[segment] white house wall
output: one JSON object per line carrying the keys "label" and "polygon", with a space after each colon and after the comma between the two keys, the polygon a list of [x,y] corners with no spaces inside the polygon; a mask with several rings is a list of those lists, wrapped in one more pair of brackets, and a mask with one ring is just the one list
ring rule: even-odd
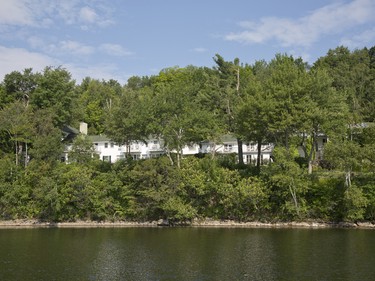
{"label": "white house wall", "polygon": [[[121,159],[124,159],[127,152],[127,146],[120,146],[116,144],[109,139],[105,138],[95,139],[95,136],[91,136],[96,152],[101,160],[106,161],[115,162]],[[182,154],[186,156],[189,155],[194,155],[200,153],[212,153],[214,149],[216,154],[230,154],[234,153],[237,154],[238,150],[238,145],[236,141],[228,141],[223,144],[217,145],[211,144],[213,143],[204,142],[199,145],[195,144],[185,146],[182,150]],[[147,144],[143,142],[132,142],[130,145],[130,155],[135,159],[145,159],[159,156],[165,153],[162,141],[155,139],[147,140]],[[258,156],[257,147],[255,144],[244,144],[242,148],[243,151],[244,163],[255,163]],[[262,151],[261,153],[262,161],[270,161],[273,145],[271,144],[266,144],[261,147]]]}
{"label": "white house wall", "polygon": [[[112,162],[113,163],[121,159],[124,159],[128,149],[125,145],[119,146],[105,136],[89,136],[94,145],[95,152],[99,157],[100,160]],[[207,142],[203,142],[200,144],[193,144],[185,146],[182,150],[182,154],[186,156],[201,153],[207,154],[212,153],[215,149],[215,154],[222,155],[235,153],[233,154],[238,154],[238,146],[237,141],[229,140],[231,141],[226,141],[222,144],[215,144]],[[140,142],[132,142],[130,145],[130,155],[135,159],[145,159],[157,157],[166,153],[163,147],[163,140],[151,139],[146,142],[148,143]],[[243,144],[243,157],[244,163],[248,164],[251,162],[256,164],[257,154],[257,146],[253,143],[248,144]],[[261,153],[262,161],[266,162],[270,161],[270,157],[273,149],[273,144],[266,144],[261,146]],[[68,145],[67,152],[71,149]],[[66,160],[67,159],[68,153],[66,153]]]}

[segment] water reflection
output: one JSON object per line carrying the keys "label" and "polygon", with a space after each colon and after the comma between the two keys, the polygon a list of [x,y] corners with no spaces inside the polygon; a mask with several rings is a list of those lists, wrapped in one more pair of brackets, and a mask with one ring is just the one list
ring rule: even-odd
{"label": "water reflection", "polygon": [[44,229],[0,230],[0,280],[181,280],[372,280],[375,272],[375,236],[373,231],[336,229],[313,230],[301,229],[223,229],[181,228],[130,228],[126,229]]}

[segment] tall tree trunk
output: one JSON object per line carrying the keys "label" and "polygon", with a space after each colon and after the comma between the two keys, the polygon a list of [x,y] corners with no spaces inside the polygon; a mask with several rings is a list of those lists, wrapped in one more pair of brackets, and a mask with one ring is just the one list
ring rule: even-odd
{"label": "tall tree trunk", "polygon": [[261,160],[261,154],[262,156],[261,150],[262,140],[260,139],[258,139],[257,144],[257,162],[256,164],[258,173],[260,172]]}
{"label": "tall tree trunk", "polygon": [[315,134],[313,134],[312,137],[311,145],[312,145],[310,152],[308,156],[308,174],[312,174],[313,168],[312,163],[313,161],[313,157],[314,153],[317,149],[316,150],[317,146]]}
{"label": "tall tree trunk", "polygon": [[173,165],[174,167],[174,162],[172,157],[170,151],[167,151],[167,156],[170,161],[172,167]]}
{"label": "tall tree trunk", "polygon": [[297,196],[295,184],[293,179],[292,181],[292,184],[289,184],[289,190],[291,195],[293,199],[294,204],[297,214],[298,218],[300,215],[299,210],[299,206]]}
{"label": "tall tree trunk", "polygon": [[24,161],[25,169],[28,164],[28,145],[26,141],[25,146],[25,157]]}
{"label": "tall tree trunk", "polygon": [[19,161],[18,146],[18,142],[16,139],[15,144],[15,156],[16,160],[15,158],[16,166],[18,166]]}
{"label": "tall tree trunk", "polygon": [[284,132],[285,149],[286,148],[289,152],[289,136],[287,130]]}
{"label": "tall tree trunk", "polygon": [[238,150],[238,155],[239,163],[240,167],[242,165],[244,165],[243,154],[243,143],[241,139],[237,138]]}
{"label": "tall tree trunk", "polygon": [[177,167],[180,168],[180,165],[182,153],[182,150],[179,146],[177,150],[177,156],[176,154],[177,160],[176,158],[177,163]]}
{"label": "tall tree trunk", "polygon": [[348,188],[352,187],[351,186],[351,169],[348,171],[346,171],[345,176],[345,186]]}
{"label": "tall tree trunk", "polygon": [[129,157],[131,155],[130,152],[131,151],[130,147],[131,149],[130,144],[129,142],[126,142],[125,147],[126,145],[126,157]]}
{"label": "tall tree trunk", "polygon": [[217,144],[213,143],[210,151],[211,155],[211,158],[212,160],[215,159],[216,153],[216,145]]}

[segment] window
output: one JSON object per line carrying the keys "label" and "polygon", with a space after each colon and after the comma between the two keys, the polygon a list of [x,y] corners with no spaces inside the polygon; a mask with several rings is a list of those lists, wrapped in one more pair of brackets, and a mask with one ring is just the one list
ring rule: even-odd
{"label": "window", "polygon": [[106,148],[108,148],[108,143],[105,143],[104,146]]}
{"label": "window", "polygon": [[227,151],[232,151],[233,146],[230,144],[225,144],[224,147],[224,151],[229,152]]}
{"label": "window", "polygon": [[247,164],[251,164],[251,155],[246,155],[246,162]]}
{"label": "window", "polygon": [[131,156],[133,159],[134,160],[139,160],[140,159],[140,155],[136,154],[132,154]]}
{"label": "window", "polygon": [[108,162],[111,163],[111,156],[103,156],[103,160],[104,162]]}
{"label": "window", "polygon": [[114,143],[110,143],[110,147],[113,148],[114,147]]}

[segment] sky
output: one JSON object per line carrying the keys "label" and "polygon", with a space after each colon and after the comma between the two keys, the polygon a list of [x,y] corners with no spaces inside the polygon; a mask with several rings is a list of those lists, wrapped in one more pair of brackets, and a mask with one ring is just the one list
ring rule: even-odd
{"label": "sky", "polygon": [[270,61],[276,54],[281,53],[303,58],[307,62],[312,64],[320,57],[326,55],[327,51],[342,45],[352,50],[375,46],[375,0],[195,0],[0,0],[0,81],[10,72],[32,68],[34,72],[41,71],[47,66],[62,67],[69,71],[78,84],[86,77],[102,80],[114,79],[123,84],[132,76],[147,76],[156,75],[163,69],[170,67],[185,67],[189,65],[213,67],[215,54],[220,54],[227,62],[239,58],[242,63],[252,64],[259,60]]}

